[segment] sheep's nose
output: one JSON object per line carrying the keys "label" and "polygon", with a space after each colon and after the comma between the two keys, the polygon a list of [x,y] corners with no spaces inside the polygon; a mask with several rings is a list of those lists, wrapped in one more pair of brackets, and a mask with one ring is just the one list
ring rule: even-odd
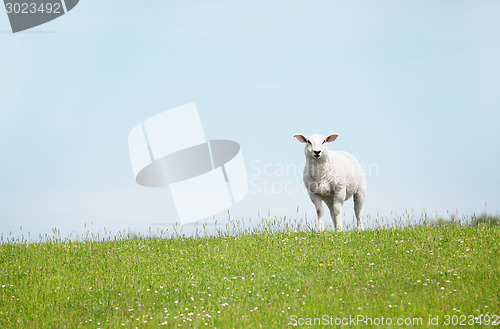
{"label": "sheep's nose", "polygon": [[313,151],[315,157],[319,157],[319,156],[321,152],[322,151]]}

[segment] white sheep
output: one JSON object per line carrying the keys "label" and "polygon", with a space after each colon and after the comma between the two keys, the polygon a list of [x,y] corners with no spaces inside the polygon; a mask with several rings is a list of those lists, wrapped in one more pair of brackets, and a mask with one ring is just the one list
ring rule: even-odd
{"label": "white sheep", "polygon": [[333,134],[326,137],[321,135],[315,134],[307,137],[299,134],[293,135],[300,143],[306,143],[304,150],[306,158],[303,179],[311,200],[315,206],[318,218],[318,231],[324,231],[323,212],[322,200],[329,208],[336,230],[343,231],[342,218],[342,207],[344,202],[354,195],[354,208],[357,221],[357,225],[358,231],[363,230],[362,215],[362,207],[366,193],[366,184],[364,171],[356,158],[349,153],[342,151],[332,151],[328,149],[327,143],[335,141],[339,135]]}

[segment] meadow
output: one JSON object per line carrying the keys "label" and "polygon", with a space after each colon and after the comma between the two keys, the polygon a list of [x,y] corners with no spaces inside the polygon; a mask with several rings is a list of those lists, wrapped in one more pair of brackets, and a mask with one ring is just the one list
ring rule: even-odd
{"label": "meadow", "polygon": [[500,229],[498,217],[457,221],[437,221],[367,230],[359,233],[355,231],[318,233],[303,225],[282,226],[283,221],[271,221],[250,230],[235,222],[215,235],[199,233],[189,238],[176,233],[166,237],[116,236],[105,238],[89,235],[79,241],[48,237],[42,242],[11,241],[2,237],[0,248],[0,328],[250,328],[318,327],[439,328],[495,328],[500,321]]}

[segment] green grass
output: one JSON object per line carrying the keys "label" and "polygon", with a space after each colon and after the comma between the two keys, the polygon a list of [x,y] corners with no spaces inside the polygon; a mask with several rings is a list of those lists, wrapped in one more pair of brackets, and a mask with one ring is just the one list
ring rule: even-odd
{"label": "green grass", "polygon": [[[265,229],[239,234],[220,234],[216,237],[180,238],[148,238],[74,242],[54,240],[43,243],[5,243],[0,246],[0,328],[144,328],[173,327],[206,328],[283,328],[292,323],[329,319],[333,322],[361,315],[373,319],[421,318],[423,323],[403,327],[428,327],[429,317],[438,318],[440,328],[444,327],[445,318],[472,321],[469,316],[500,315],[500,226],[482,224],[472,227],[468,225],[423,225],[407,228],[336,233],[292,232],[273,232]],[[466,328],[485,327],[475,323]],[[371,327],[362,323],[356,327]]]}

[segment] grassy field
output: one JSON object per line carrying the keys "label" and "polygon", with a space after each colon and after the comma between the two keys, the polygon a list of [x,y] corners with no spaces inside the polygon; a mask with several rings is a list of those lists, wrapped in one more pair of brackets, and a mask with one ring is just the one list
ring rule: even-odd
{"label": "grassy field", "polygon": [[273,232],[264,229],[240,234],[220,234],[216,237],[119,239],[107,241],[64,242],[56,240],[39,243],[3,243],[0,247],[0,328],[137,328],[181,327],[192,328],[279,328],[294,326],[315,327],[325,326],[394,328],[445,327],[498,327],[491,324],[500,321],[500,226],[487,224],[475,225],[446,224],[405,228],[336,233],[292,232]]}

